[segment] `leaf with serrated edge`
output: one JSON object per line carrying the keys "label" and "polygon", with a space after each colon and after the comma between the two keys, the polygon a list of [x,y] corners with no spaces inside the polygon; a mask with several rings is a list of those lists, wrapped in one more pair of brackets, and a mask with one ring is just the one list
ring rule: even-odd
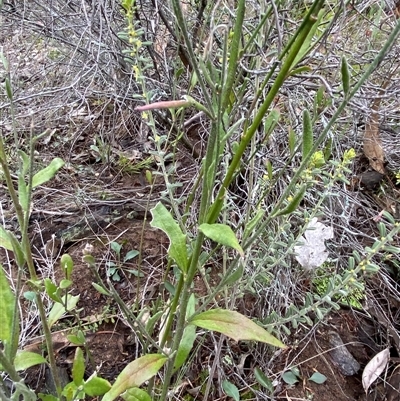
{"label": "leaf with serrated edge", "polygon": [[48,166],[41,170],[33,176],[32,183],[32,188],[34,188],[48,181],[53,178],[59,169],[65,165],[63,164],[65,164],[63,160],[59,158],[54,158]]}
{"label": "leaf with serrated edge", "polygon": [[214,309],[199,314],[189,321],[190,323],[202,328],[222,333],[237,341],[244,340],[248,340],[264,342],[281,348],[287,348],[284,344],[269,333],[264,329],[243,315],[235,311],[220,309]]}
{"label": "leaf with serrated edge", "polygon": [[254,370],[254,375],[257,381],[263,386],[270,392],[273,393],[274,389],[272,382],[263,372],[260,368],[256,367]]}
{"label": "leaf with serrated edge", "polygon": [[222,383],[223,391],[224,389],[225,394],[232,398],[236,401],[240,401],[240,397],[238,388],[232,383],[226,380],[225,379]]}
{"label": "leaf with serrated edge", "polygon": [[160,229],[167,234],[170,241],[170,245],[168,251],[169,256],[176,262],[178,266],[183,272],[187,272],[187,265],[188,261],[186,243],[186,235],[183,234],[178,224],[164,205],[159,202],[151,211],[153,218],[150,224],[152,226]]}
{"label": "leaf with serrated edge", "polygon": [[102,399],[102,401],[112,401],[126,390],[132,387],[138,387],[147,380],[148,380],[155,375],[168,359],[160,354],[148,354],[128,364],[118,376],[115,382],[112,386],[110,390],[106,393]]}
{"label": "leaf with serrated edge", "polygon": [[365,367],[362,376],[362,382],[365,392],[367,393],[370,386],[380,375],[385,369],[389,361],[390,355],[389,349],[387,348],[375,355],[368,363]]}

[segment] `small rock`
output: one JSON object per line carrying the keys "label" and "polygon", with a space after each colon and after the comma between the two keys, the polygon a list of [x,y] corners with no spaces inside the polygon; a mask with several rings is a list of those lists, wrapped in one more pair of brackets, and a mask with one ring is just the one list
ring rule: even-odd
{"label": "small rock", "polygon": [[361,174],[360,179],[361,185],[366,189],[370,191],[377,189],[381,182],[384,176],[384,175],[376,171],[368,171]]}
{"label": "small rock", "polygon": [[355,359],[345,346],[339,334],[333,331],[328,332],[328,337],[329,343],[332,349],[329,353],[333,361],[338,368],[341,373],[346,376],[351,376],[357,373],[360,369],[360,365]]}

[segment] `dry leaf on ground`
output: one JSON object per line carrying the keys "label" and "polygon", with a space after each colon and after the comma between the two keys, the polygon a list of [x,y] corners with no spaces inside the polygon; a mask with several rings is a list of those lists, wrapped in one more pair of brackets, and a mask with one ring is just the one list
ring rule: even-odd
{"label": "dry leaf on ground", "polygon": [[388,363],[390,356],[389,349],[387,348],[375,355],[365,367],[362,376],[362,383],[365,391],[367,394],[368,389],[372,383],[376,380],[385,369]]}

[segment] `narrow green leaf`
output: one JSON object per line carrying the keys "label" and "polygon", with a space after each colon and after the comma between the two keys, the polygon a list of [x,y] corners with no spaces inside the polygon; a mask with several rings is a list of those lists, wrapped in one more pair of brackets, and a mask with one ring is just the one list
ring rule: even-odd
{"label": "narrow green leaf", "polygon": [[257,381],[268,390],[271,395],[274,391],[273,383],[272,382],[263,372],[260,368],[256,367],[254,371],[254,374]]}
{"label": "narrow green leaf", "polygon": [[324,85],[321,85],[318,90],[314,99],[313,110],[314,119],[316,119],[324,110],[326,106],[325,91],[326,90]]}
{"label": "narrow green leaf", "polygon": [[[264,216],[265,214],[265,210],[259,209],[256,214],[246,225],[244,229],[243,239],[244,238],[246,239],[252,235],[256,227],[261,220]],[[271,170],[271,175],[270,179],[272,179],[272,172]],[[270,163],[269,160],[267,163],[271,164]],[[268,170],[268,166],[267,164],[267,168]]]}
{"label": "narrow green leaf", "polygon": [[146,381],[153,377],[165,363],[169,359],[159,354],[148,354],[128,364],[118,376],[115,382],[112,386],[110,390],[106,393],[102,399],[102,401],[112,401],[126,390],[133,387],[138,387]]}
{"label": "narrow green leaf", "polygon": [[[189,355],[193,347],[194,342],[196,337],[196,327],[193,325],[188,325],[185,329],[180,343],[174,363],[174,369],[175,371],[181,367],[184,363]],[[192,294],[189,299],[186,314],[187,319],[195,313],[195,306],[196,300],[194,294]]]}
{"label": "narrow green leaf", "polygon": [[243,265],[240,265],[234,272],[225,279],[224,284],[225,286],[231,285],[237,282],[242,278],[244,270]]}
{"label": "narrow green leaf", "polygon": [[265,144],[279,121],[280,117],[280,111],[277,109],[273,109],[267,117],[264,122],[264,133],[263,144]]}
{"label": "narrow green leaf", "polygon": [[151,317],[148,320],[146,324],[146,331],[149,336],[153,335],[152,334],[156,323],[160,320],[164,313],[161,309],[160,311],[156,313]]}
{"label": "narrow green leaf", "polygon": [[63,160],[59,158],[54,158],[48,166],[41,170],[33,176],[32,183],[32,188],[34,188],[48,181],[53,178],[60,168],[62,168],[65,164]]}
{"label": "narrow green leaf", "polygon": [[296,135],[294,130],[290,127],[289,128],[288,139],[288,143],[290,152],[290,156],[293,156],[296,148]]}
{"label": "narrow green leaf", "polygon": [[83,382],[83,380],[85,369],[85,361],[82,349],[78,346],[75,351],[75,355],[72,368],[72,374],[73,382],[74,382],[76,386],[80,386]]}
{"label": "narrow green leaf", "polygon": [[[66,311],[63,305],[59,303],[55,303],[52,308],[49,314],[48,319],[48,323],[51,328],[66,312]],[[67,296],[67,310],[71,310],[75,308],[77,303],[79,300],[80,296],[73,296],[69,294]]]}
{"label": "narrow green leaf", "polygon": [[236,401],[240,401],[240,397],[238,388],[232,383],[226,380],[223,380],[222,385],[224,391],[227,396],[231,397]]}
{"label": "narrow green leaf", "polygon": [[332,153],[332,149],[333,139],[329,137],[324,147],[323,152],[324,158],[327,162],[330,158]]}
{"label": "narrow green leaf", "polygon": [[8,77],[6,77],[5,82],[5,86],[8,99],[11,100],[13,99],[13,94],[11,85],[10,81]]}
{"label": "narrow green leaf", "polygon": [[123,394],[120,396],[126,401],[151,401],[152,399],[148,393],[136,387],[129,389]]}
{"label": "narrow green leaf", "polygon": [[302,156],[303,160],[308,156],[313,146],[313,139],[312,124],[310,115],[307,109],[306,108],[303,112],[303,128],[302,149]]}
{"label": "narrow green leaf", "polygon": [[200,225],[199,230],[204,233],[204,235],[216,242],[222,245],[228,246],[232,248],[237,250],[242,257],[244,254],[243,250],[241,247],[232,229],[228,225],[222,224],[209,224],[205,223]]}
{"label": "narrow green leaf", "polygon": [[308,66],[302,66],[297,68],[296,68],[290,71],[289,75],[298,75],[304,72],[309,72],[313,70]]}
{"label": "narrow green leaf", "polygon": [[201,313],[188,322],[205,329],[212,330],[224,334],[237,341],[242,340],[250,340],[263,342],[282,348],[287,348],[284,344],[251,320],[239,313],[235,311],[220,309],[214,309]]}
{"label": "narrow green leaf", "polygon": [[111,386],[111,384],[105,379],[95,376],[93,376],[87,380],[88,381],[84,383],[83,389],[85,393],[86,394],[91,397],[93,397],[103,395],[110,390]]}
{"label": "narrow green leaf", "polygon": [[29,206],[28,203],[28,188],[25,181],[23,176],[19,173],[18,180],[18,200],[21,207],[25,214],[27,211]]}
{"label": "narrow green leaf", "polygon": [[98,284],[94,282],[92,282],[93,287],[99,292],[104,295],[106,296],[110,296],[111,295],[110,292],[103,287]]}
{"label": "narrow green leaf", "polygon": [[165,207],[160,201],[151,211],[153,218],[151,223],[151,227],[155,227],[160,229],[167,234],[170,241],[168,252],[169,256],[176,262],[181,271],[187,272],[188,265],[188,261],[186,243],[186,235],[183,234],[179,226],[173,218],[169,211]]}
{"label": "narrow green leaf", "polygon": [[12,246],[15,258],[16,258],[17,266],[21,268],[23,267],[26,261],[25,255],[21,245],[13,233],[9,232],[9,238],[12,244]]}
{"label": "narrow green leaf", "polygon": [[318,372],[315,372],[309,379],[309,380],[314,382],[318,384],[323,384],[327,379],[328,378],[324,375]]}
{"label": "narrow green leaf", "polygon": [[281,215],[285,215],[291,213],[295,210],[296,210],[303,198],[305,194],[307,186],[306,184],[303,184],[287,206],[283,209],[275,213],[273,217],[276,217]]}
{"label": "narrow green leaf", "polygon": [[24,178],[27,173],[28,173],[30,166],[30,159],[29,155],[24,152],[23,150],[19,150],[18,153],[22,161],[22,172],[20,173]]}
{"label": "narrow green leaf", "polygon": [[3,267],[0,263],[0,315],[1,319],[0,326],[0,340],[6,344],[6,345],[10,345],[12,340],[12,333],[13,319],[15,296],[11,290],[10,286],[3,269]]}
{"label": "narrow green leaf", "polygon": [[19,371],[25,370],[33,366],[40,364],[47,363],[46,359],[42,356],[39,354],[33,352],[25,351],[21,351],[18,351],[14,360],[14,365],[16,370]]}
{"label": "narrow green leaf", "polygon": [[342,60],[341,67],[342,81],[344,93],[347,97],[348,92],[349,94],[350,86],[350,74],[347,61],[345,57],[343,55]]}

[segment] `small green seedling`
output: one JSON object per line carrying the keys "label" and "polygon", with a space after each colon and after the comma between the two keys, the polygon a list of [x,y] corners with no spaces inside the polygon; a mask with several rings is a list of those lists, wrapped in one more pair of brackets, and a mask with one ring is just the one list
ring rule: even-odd
{"label": "small green seedling", "polygon": [[[288,371],[285,372],[282,376],[283,381],[288,384],[292,386],[298,382],[303,379],[302,378],[300,371],[296,366]],[[317,384],[322,384],[327,380],[326,376],[318,372],[314,372],[311,377],[308,378],[308,380],[313,382]]]}

